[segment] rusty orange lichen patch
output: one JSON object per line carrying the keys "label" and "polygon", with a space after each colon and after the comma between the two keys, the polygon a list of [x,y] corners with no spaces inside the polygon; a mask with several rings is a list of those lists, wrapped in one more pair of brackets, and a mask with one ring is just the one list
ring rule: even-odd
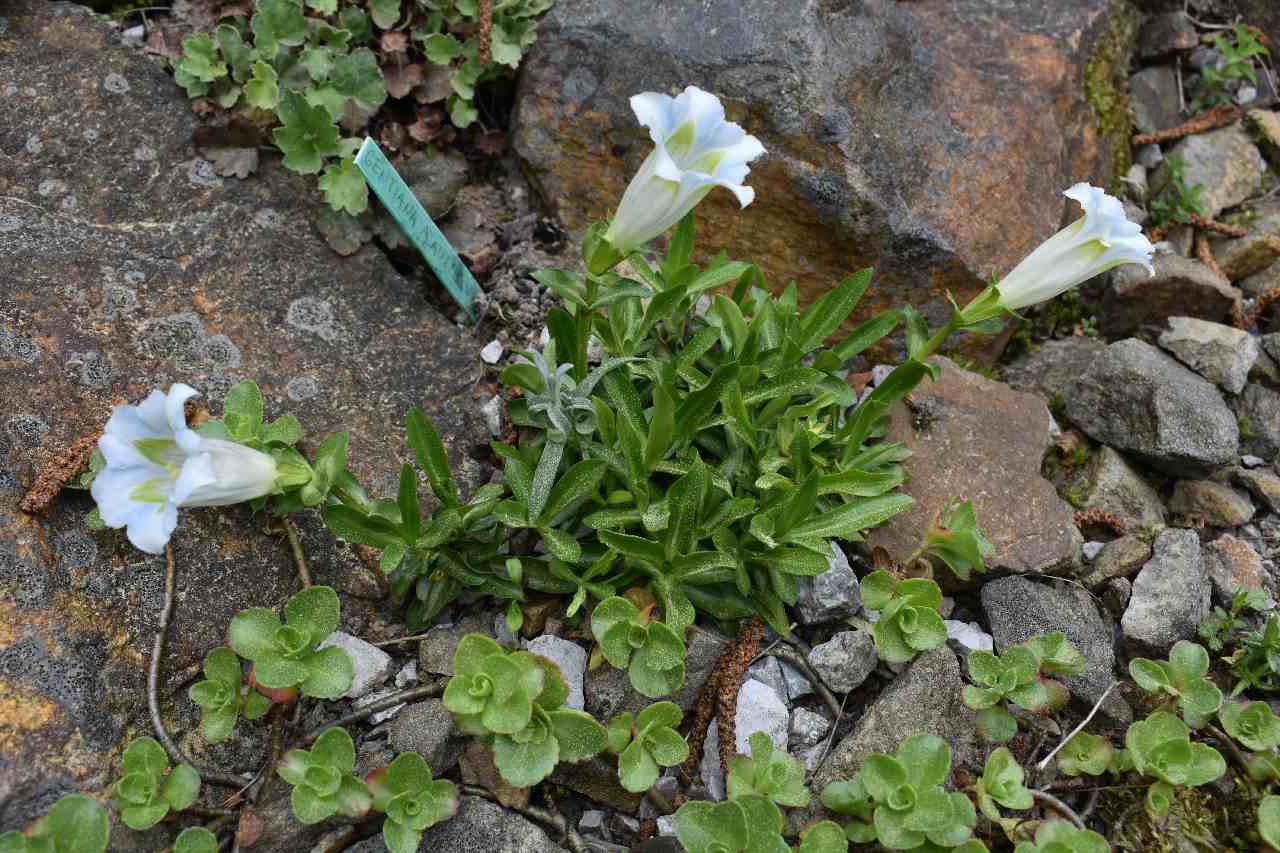
{"label": "rusty orange lichen patch", "polygon": [[57,705],[37,694],[22,690],[0,679],[0,753],[15,754],[21,745],[20,740],[28,733],[39,731],[52,722],[58,713]]}
{"label": "rusty orange lichen patch", "polygon": [[0,600],[0,649],[7,647],[21,638],[21,634],[18,629],[20,624],[16,606],[8,601]]}

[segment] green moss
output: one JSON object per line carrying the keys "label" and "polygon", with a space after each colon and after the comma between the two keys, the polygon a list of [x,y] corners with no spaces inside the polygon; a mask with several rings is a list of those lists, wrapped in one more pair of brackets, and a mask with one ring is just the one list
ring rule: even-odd
{"label": "green moss", "polygon": [[1256,437],[1250,418],[1244,414],[1238,417],[1238,425],[1239,437],[1241,441],[1247,441]]}
{"label": "green moss", "polygon": [[1084,444],[1076,446],[1072,453],[1071,462],[1072,466],[1077,467],[1082,466],[1089,461],[1091,454],[1090,448]]}
{"label": "green moss", "polygon": [[1119,195],[1122,180],[1131,163],[1130,141],[1133,134],[1133,123],[1127,89],[1127,78],[1137,25],[1137,11],[1123,0],[1116,0],[1109,11],[1107,29],[1098,36],[1091,56],[1084,70],[1084,88],[1087,101],[1093,109],[1100,143],[1110,147],[1108,190]]}

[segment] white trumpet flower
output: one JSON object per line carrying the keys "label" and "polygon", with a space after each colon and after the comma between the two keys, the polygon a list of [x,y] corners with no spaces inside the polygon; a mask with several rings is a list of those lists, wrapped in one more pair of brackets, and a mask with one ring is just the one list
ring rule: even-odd
{"label": "white trumpet flower", "polygon": [[1083,216],[1044,242],[1014,268],[997,286],[1000,307],[1012,311],[1046,301],[1092,277],[1120,265],[1131,263],[1143,265],[1153,274],[1151,259],[1153,248],[1139,225],[1128,220],[1120,201],[1098,188],[1082,182],[1064,191],[1064,195],[1080,203],[1084,212]]}
{"label": "white trumpet flower", "polygon": [[655,147],[631,181],[604,237],[611,246],[623,255],[658,236],[677,223],[717,185],[732,191],[742,208],[754,201],[754,189],[743,184],[750,170],[747,164],[766,152],[759,139],[747,134],[738,124],[726,121],[724,107],[716,96],[690,85],[676,98],[653,92],[637,94],[629,100],[639,122],[648,128]]}
{"label": "white trumpet flower", "polygon": [[98,443],[106,464],[93,481],[91,491],[105,525],[112,528],[127,527],[127,538],[139,549],[152,554],[162,553],[177,523],[177,508],[230,505],[273,493],[278,470],[273,457],[232,441],[202,437],[186,425],[184,402],[199,392],[183,383],[173,384],[167,395],[155,390],[140,404],[116,406]]}

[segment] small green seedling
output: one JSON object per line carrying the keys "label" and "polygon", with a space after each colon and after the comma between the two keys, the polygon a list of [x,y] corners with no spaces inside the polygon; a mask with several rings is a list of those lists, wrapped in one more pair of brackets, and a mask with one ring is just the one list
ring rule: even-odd
{"label": "small green seedling", "polygon": [[983,774],[976,784],[978,805],[983,814],[993,821],[1001,822],[1003,818],[997,805],[1013,810],[1023,810],[1031,808],[1034,803],[1032,792],[1024,786],[1024,771],[1006,747],[999,747],[988,756]]}
{"label": "small green seedling", "polygon": [[977,818],[973,803],[963,794],[942,789],[951,772],[951,750],[945,741],[933,735],[914,735],[904,740],[893,756],[877,753],[868,756],[859,774],[866,791],[875,804],[873,822],[879,842],[890,849],[907,850],[929,843],[948,848],[961,845],[970,839]]}
{"label": "small green seedling", "polygon": [[795,853],[848,853],[848,841],[842,829],[837,823],[827,820],[813,825],[802,831],[800,844],[795,848]]}
{"label": "small green seedling", "polygon": [[877,832],[873,822],[873,816],[875,805],[867,791],[859,773],[851,779],[832,782],[822,790],[821,801],[824,808],[830,812],[853,818],[843,829],[849,841],[859,844],[868,844],[877,841]]}
{"label": "small green seedling", "polygon": [[210,743],[220,742],[230,736],[241,713],[249,720],[256,720],[265,714],[272,705],[271,700],[249,687],[242,685],[240,661],[231,648],[219,647],[209,652],[203,661],[204,680],[192,685],[188,692],[189,698],[202,709],[201,732]]}
{"label": "small green seedling", "polygon": [[216,834],[203,827],[189,827],[180,833],[174,843],[173,853],[218,853],[219,845]]}
{"label": "small green seedling", "polygon": [[112,788],[113,799],[120,811],[122,821],[133,830],[145,830],[157,824],[171,811],[182,811],[194,803],[200,791],[201,781],[197,772],[190,765],[182,764],[170,770],[168,756],[163,748],[154,738],[142,737],[134,740],[126,747],[121,759],[122,776]]}
{"label": "small green seedling", "polygon": [[689,757],[689,743],[676,731],[683,717],[679,706],[667,700],[649,705],[634,716],[629,712],[623,712],[612,719],[607,728],[609,750],[618,755],[619,781],[625,789],[634,793],[642,793],[652,787],[659,777],[660,768],[680,765]]}
{"label": "small green seedling", "polygon": [[781,806],[802,807],[808,804],[811,795],[804,784],[805,769],[801,762],[791,756],[784,750],[777,749],[766,732],[755,732],[749,737],[750,755],[737,755],[730,759],[727,780],[728,797],[736,799],[749,794],[758,794]]}
{"label": "small green seedling", "polygon": [[1272,612],[1262,630],[1248,633],[1241,639],[1241,647],[1230,657],[1232,674],[1238,679],[1230,694],[1234,697],[1247,690],[1256,690],[1266,692],[1280,692],[1280,615]]}
{"label": "small green seedling", "polygon": [[430,768],[418,753],[408,752],[397,756],[388,767],[373,772],[367,779],[368,788],[372,795],[373,808],[385,814],[382,836],[389,853],[413,853],[418,849],[423,832],[428,828],[454,816],[459,808],[458,790],[450,780],[433,780]]}
{"label": "small green seedling", "polygon": [[316,824],[337,814],[357,818],[367,814],[374,802],[368,788],[352,774],[356,758],[354,743],[345,729],[334,727],[323,732],[310,749],[294,749],[287,752],[275,769],[277,774],[292,786],[291,801],[294,816],[303,824]]}
{"label": "small green seedling", "polygon": [[303,695],[314,698],[333,699],[340,697],[351,687],[355,672],[350,658],[342,648],[332,646],[321,649],[316,647],[338,628],[341,607],[336,593],[330,586],[311,586],[294,595],[285,606],[285,623],[272,611],[265,608],[248,608],[232,619],[229,631],[229,644],[238,655],[253,662],[253,676],[256,683],[270,689],[300,688]]}
{"label": "small green seedling", "polygon": [[1129,670],[1132,678],[1145,692],[1166,695],[1180,712],[1184,721],[1192,728],[1200,728],[1207,724],[1222,703],[1222,694],[1218,687],[1206,677],[1210,664],[1208,653],[1198,644],[1183,640],[1176,643],[1170,651],[1168,662],[1137,658],[1130,662]]}
{"label": "small green seedling", "polygon": [[905,663],[914,658],[917,653],[940,647],[946,640],[946,628],[937,609],[942,600],[941,588],[931,580],[916,578],[898,581],[885,570],[877,570],[864,577],[859,584],[863,606],[870,610],[880,611],[880,617],[872,627],[873,638],[880,658],[890,663]]}
{"label": "small green seedling", "polygon": [[443,700],[446,706],[458,719],[459,728],[470,734],[514,734],[526,728],[532,719],[534,701],[543,690],[545,672],[532,655],[508,652],[492,639],[478,634],[468,634],[462,638],[455,651],[452,664],[454,673],[445,690]]}
{"label": "small green seedling", "polygon": [[1270,752],[1280,745],[1280,721],[1267,703],[1260,701],[1252,701],[1247,703],[1227,702],[1218,709],[1218,715],[1226,733],[1247,749],[1256,752]]}
{"label": "small green seedling", "polygon": [[15,831],[0,833],[0,853],[105,853],[110,837],[110,822],[105,810],[93,799],[85,795],[74,794],[64,796],[55,803],[46,815],[39,819],[25,834]]}
{"label": "small green seedling", "polygon": [[1234,643],[1236,634],[1243,631],[1245,623],[1240,617],[1246,609],[1260,612],[1266,609],[1268,604],[1266,592],[1253,588],[1237,587],[1233,593],[1228,610],[1218,606],[1214,607],[1212,614],[1197,627],[1197,634],[1209,650],[1216,654],[1222,652],[1227,645]]}
{"label": "small green seedling", "polygon": [[1109,853],[1111,848],[1102,835],[1089,830],[1077,829],[1065,820],[1052,820],[1041,824],[1036,832],[1034,841],[1019,842],[1015,848],[1015,853]]}
{"label": "small green seedling", "polygon": [[688,853],[788,853],[789,849],[781,835],[785,822],[781,811],[766,798],[756,795],[750,795],[715,804],[705,801],[688,801],[678,809],[675,816],[677,838]]}
{"label": "small green seedling", "polygon": [[985,560],[994,550],[994,546],[986,539],[978,528],[972,501],[953,502],[944,509],[926,531],[921,553],[937,557],[960,579],[968,580],[972,571],[986,572]]}
{"label": "small green seedling", "polygon": [[1280,851],[1280,796],[1274,795],[1266,795],[1259,804],[1257,814],[1257,827],[1260,837],[1274,850]]}
{"label": "small green seedling", "polygon": [[969,654],[967,660],[969,674],[974,683],[963,688],[962,699],[967,706],[978,711],[977,723],[979,730],[985,738],[994,742],[1008,741],[1017,731],[1017,721],[1003,703],[1011,703],[1032,713],[1043,714],[1063,708],[1069,698],[1069,692],[1063,684],[1042,674],[1076,674],[1083,669],[1083,658],[1061,632],[1054,632],[1008,648],[998,657],[991,652],[976,650]]}
{"label": "small green seedling", "polygon": [[660,621],[652,620],[652,606],[642,610],[624,597],[615,596],[600,603],[591,615],[591,629],[606,660],[615,667],[627,670],[631,684],[641,694],[649,698],[657,698],[674,693],[683,684],[685,648],[683,640],[671,627]]}
{"label": "small green seedling", "polygon": [[1167,813],[1172,801],[1173,786],[1195,787],[1209,783],[1221,777],[1226,771],[1225,759],[1213,747],[1190,741],[1190,729],[1180,718],[1166,711],[1156,711],[1145,720],[1131,724],[1125,735],[1126,757],[1137,773],[1157,779],[1148,791],[1147,806],[1154,815],[1161,816]]}
{"label": "small green seedling", "polygon": [[1074,735],[1066,744],[1058,755],[1058,769],[1067,776],[1077,776],[1084,774],[1095,776],[1102,775],[1111,766],[1115,751],[1111,743],[1106,739],[1083,731]]}

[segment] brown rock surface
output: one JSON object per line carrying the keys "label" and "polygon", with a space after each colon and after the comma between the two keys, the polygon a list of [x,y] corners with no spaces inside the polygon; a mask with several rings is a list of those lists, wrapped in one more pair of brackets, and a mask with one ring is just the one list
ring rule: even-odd
{"label": "brown rock surface", "polygon": [[948,288],[962,301],[982,287],[993,272],[1005,272],[1071,216],[1061,190],[1080,179],[1107,180],[1113,138],[1101,138],[1084,90],[1109,107],[1103,123],[1128,140],[1125,79],[1135,20],[1127,6],[1107,0],[1070,0],[1049,4],[986,0],[793,4],[787,0],[709,0],[703,3],[609,0],[560,0],[539,27],[539,40],[524,60],[513,141],[548,206],[574,231],[608,215],[651,144],[629,109],[628,96],[643,91],[673,92],[693,83],[724,96],[730,117],[761,139],[769,153],[751,172],[757,201],[742,213],[728,194],[717,190],[698,209],[702,249],[754,260],[777,287],[794,277],[808,300],[860,267],[876,266],[877,282],[860,307],[862,317],[908,300],[937,320],[946,316]]}
{"label": "brown rock surface", "polygon": [[[406,408],[419,404],[436,419],[458,462],[483,425],[469,391],[478,371],[477,346],[425,303],[417,284],[403,278],[370,246],[348,258],[335,257],[314,233],[309,222],[320,207],[312,179],[286,174],[273,164],[248,181],[217,177],[191,147],[192,113],[186,98],[163,70],[139,51],[118,47],[114,30],[78,6],[19,0],[6,6],[7,31],[0,35],[0,355],[0,708],[0,831],[24,824],[69,790],[100,790],[115,778],[114,757],[124,737],[148,732],[143,685],[162,588],[162,561],[133,550],[120,531],[88,532],[82,522],[92,503],[82,494],[63,495],[43,517],[24,514],[18,504],[47,456],[103,422],[113,399],[139,400],[149,389],[184,380],[203,391],[200,401],[218,415],[224,391],[243,378],[262,385],[269,417],[289,412],[299,416],[312,446],[330,430],[351,432],[351,466],[376,495],[385,495],[404,454],[401,426]],[[164,673],[179,673],[223,641],[230,616],[247,605],[279,606],[297,587],[284,539],[262,535],[263,518],[235,509],[184,511],[173,541],[178,569],[176,610]],[[164,693],[169,724],[197,758],[225,769],[256,770],[267,747],[251,732],[211,751],[192,730],[198,718],[176,683]],[[307,514],[300,521],[315,579],[344,591],[378,595],[361,562]],[[395,613],[346,595],[343,628],[352,634],[375,635]]]}
{"label": "brown rock surface", "polygon": [[1040,462],[1050,443],[1048,410],[1040,396],[1015,391],[939,358],[944,370],[937,384],[926,381],[891,413],[888,439],[902,442],[913,454],[904,464],[909,478],[906,490],[917,501],[912,508],[866,534],[869,547],[884,546],[895,559],[904,560],[918,546],[922,532],[951,500],[973,500],[979,527],[996,548],[987,565],[997,571],[1021,573],[1061,572],[1078,564],[1081,537],[1073,522],[1072,511],[1040,473]]}

